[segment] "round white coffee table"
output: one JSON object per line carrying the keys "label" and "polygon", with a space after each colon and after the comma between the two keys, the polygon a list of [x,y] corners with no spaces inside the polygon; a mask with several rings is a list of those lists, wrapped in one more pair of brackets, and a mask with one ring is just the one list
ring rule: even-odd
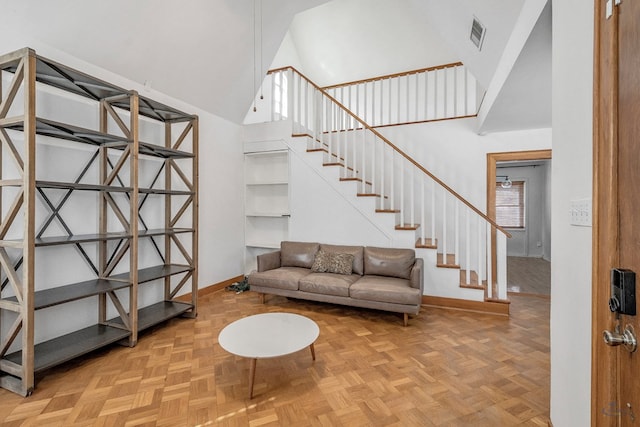
{"label": "round white coffee table", "polygon": [[218,337],[218,341],[222,348],[232,354],[250,359],[249,398],[253,398],[253,389],[257,359],[284,356],[301,350],[308,346],[311,350],[312,358],[315,362],[314,343],[319,335],[318,325],[312,320],[300,315],[289,313],[266,313],[250,316],[234,321],[222,329]]}

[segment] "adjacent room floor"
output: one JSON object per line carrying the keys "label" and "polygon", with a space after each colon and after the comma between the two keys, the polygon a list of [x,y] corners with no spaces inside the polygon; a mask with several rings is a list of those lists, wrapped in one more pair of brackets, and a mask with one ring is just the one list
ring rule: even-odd
{"label": "adjacent room floor", "polygon": [[550,296],[550,291],[551,273],[550,262],[542,258],[528,257],[517,257],[509,256],[507,259],[507,280],[508,292],[537,295]]}
{"label": "adjacent room floor", "polygon": [[[511,317],[426,307],[404,327],[398,314],[271,297],[262,305],[257,294],[220,291],[201,298],[198,319],[175,319],[142,335],[135,348],[115,346],[51,370],[41,378],[33,395],[26,399],[0,389],[0,424],[4,426],[36,425],[59,426],[125,425],[130,426],[258,426],[268,425],[379,426],[476,426],[547,425],[549,414],[549,299],[511,295]],[[231,321],[252,314],[278,311],[299,313],[316,321],[321,329],[315,347],[317,359],[314,363],[307,349],[285,357],[258,360],[253,400],[247,399],[249,361],[222,351],[217,341],[218,332]]]}

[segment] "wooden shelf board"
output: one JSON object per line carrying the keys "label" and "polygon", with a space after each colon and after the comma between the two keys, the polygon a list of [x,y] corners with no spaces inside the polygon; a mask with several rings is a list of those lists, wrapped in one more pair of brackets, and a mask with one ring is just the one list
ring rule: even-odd
{"label": "wooden shelf board", "polygon": [[[186,265],[171,264],[169,265],[161,265],[145,268],[138,270],[138,283],[143,283],[182,273],[188,272],[193,270],[193,267]],[[129,271],[124,273],[118,274],[110,277],[111,279],[128,280],[129,278]]]}
{"label": "wooden shelf board", "polygon": [[[105,279],[94,279],[34,292],[34,309],[37,310],[81,299],[132,286],[127,282],[117,281]],[[4,300],[15,302],[18,300],[14,297],[9,297]]]}
{"label": "wooden shelf board", "polygon": [[195,231],[193,228],[173,228],[169,229],[160,229],[138,230],[138,237],[148,237],[164,235],[171,235],[185,233],[191,233]]}
{"label": "wooden shelf board", "polygon": [[[63,363],[85,354],[126,338],[130,335],[129,331],[124,330],[103,325],[94,325],[35,345],[34,350],[34,370],[36,373]],[[6,356],[5,359],[21,365],[22,351],[17,351]]]}
{"label": "wooden shelf board", "polygon": [[131,238],[131,234],[124,232],[111,232],[113,233],[97,234],[89,234],[66,236],[58,236],[35,238],[35,246],[39,247],[70,244],[83,243],[113,240],[127,239]]}
{"label": "wooden shelf board", "polygon": [[194,195],[194,191],[184,190],[169,190],[163,189],[143,188],[139,188],[139,193],[144,194],[149,194],[172,195]]}
{"label": "wooden shelf board", "polygon": [[113,192],[131,192],[133,188],[129,187],[112,186],[93,184],[74,183],[64,182],[49,181],[37,180],[36,183],[36,187],[41,188],[55,189],[72,190],[98,191]]}
{"label": "wooden shelf board", "polygon": [[[179,316],[193,308],[191,304],[182,302],[172,301],[162,301],[138,310],[138,331],[144,330],[168,320]],[[119,317],[109,321],[117,324],[122,322]]]}
{"label": "wooden shelf board", "polygon": [[192,158],[196,156],[192,153],[188,152],[164,147],[154,144],[143,142],[139,142],[139,153],[142,154],[156,157],[167,158]]}

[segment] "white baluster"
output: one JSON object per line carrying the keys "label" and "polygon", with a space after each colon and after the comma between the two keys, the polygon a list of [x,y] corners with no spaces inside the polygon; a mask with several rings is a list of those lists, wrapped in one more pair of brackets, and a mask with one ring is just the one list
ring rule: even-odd
{"label": "white baluster", "polygon": [[458,115],[458,87],[457,68],[453,68],[453,74],[454,78],[453,83],[453,89],[454,95],[453,93],[454,107],[454,116],[457,117]]}
{"label": "white baluster", "polygon": [[447,211],[446,207],[447,203],[447,195],[446,190],[442,186],[442,232],[443,240],[442,244],[443,252],[443,263],[447,265]]}
{"label": "white baluster", "polygon": [[380,163],[380,196],[381,194],[379,208],[384,210],[385,202],[384,204],[385,194],[385,158],[386,160],[385,150],[386,144],[383,142],[380,143],[381,148]]}
{"label": "white baluster", "polygon": [[354,130],[351,137],[352,157],[352,175],[353,177],[357,177],[357,149],[356,144],[358,132],[357,127],[359,122],[355,121],[354,122]]}
{"label": "white baluster", "polygon": [[374,80],[371,84],[372,88],[371,103],[371,121],[367,123],[371,123],[374,127],[375,126],[376,108],[376,81]]}
{"label": "white baluster", "polygon": [[294,119],[294,123],[297,123],[298,128],[298,132],[301,133],[302,127],[302,112],[301,107],[302,109],[301,96],[302,92],[301,87],[301,80],[302,80],[298,74],[294,74],[297,81],[297,94],[296,92],[297,104],[294,110],[298,116]]}
{"label": "white baluster", "polygon": [[454,224],[455,228],[454,235],[454,248],[455,264],[460,266],[459,251],[460,253],[459,244],[460,237],[459,226],[460,222],[459,213],[459,201],[454,198],[454,219],[455,223]]}
{"label": "white baluster", "polygon": [[434,119],[436,119],[440,118],[438,115],[438,107],[439,103],[438,96],[438,78],[439,70],[434,70]]}
{"label": "white baluster", "polygon": [[425,229],[426,229],[425,206],[425,177],[421,175],[421,229],[420,233],[421,239],[421,243],[423,244],[425,243],[426,233]]}
{"label": "white baluster", "polygon": [[483,259],[483,244],[482,233],[484,222],[483,224],[483,219],[479,216],[476,217],[477,237],[477,247],[478,245],[477,252],[477,271],[479,284],[482,284],[482,280],[484,280],[484,271],[485,271]]}
{"label": "white baluster", "polygon": [[[361,158],[362,172],[362,179],[361,188],[362,188],[361,192],[366,194],[367,193],[366,188],[366,181],[367,177],[366,172],[366,141],[367,133],[363,126],[362,147],[362,154]],[[366,91],[365,94],[366,96]]]}
{"label": "white baluster", "polygon": [[415,73],[415,92],[414,90],[415,98],[415,118],[414,116],[415,121],[419,121],[419,98],[418,94],[419,90],[419,73]]}
{"label": "white baluster", "polygon": [[411,225],[415,227],[415,172],[416,168],[412,165],[408,165],[411,169],[411,177],[410,175],[411,181],[411,187],[410,185],[411,190],[410,201],[411,217]]}
{"label": "white baluster", "polygon": [[376,171],[377,173],[376,164],[376,159],[377,135],[373,134],[373,141],[371,159],[371,184],[372,184],[371,188],[371,192],[372,194],[376,194]]}
{"label": "white baluster", "polygon": [[401,123],[401,80],[398,76],[396,79],[397,83],[397,119],[396,123]]}
{"label": "white baluster", "polygon": [[276,73],[272,73],[271,76],[271,100],[270,104],[271,108],[271,122],[275,122],[275,114],[276,92],[276,83],[275,85],[276,77]]}
{"label": "white baluster", "polygon": [[498,298],[505,301],[507,298],[507,250],[507,246],[506,235],[501,232],[496,231],[497,237],[496,245],[497,267],[497,284]]}
{"label": "white baluster", "polygon": [[491,241],[491,224],[486,222],[486,258],[485,256],[486,261],[487,281],[487,295],[489,299],[493,298],[493,283],[492,274]]}
{"label": "white baluster", "polygon": [[431,180],[431,204],[430,208],[431,222],[431,235],[432,243],[434,243],[436,238],[436,201],[435,203],[436,197],[436,185],[434,180]]}
{"label": "white baluster", "polygon": [[388,100],[389,98],[388,105],[388,124],[392,124],[392,109],[393,111],[392,104],[392,85],[393,81],[390,77],[390,79],[388,79]]}
{"label": "white baluster", "polygon": [[405,117],[404,122],[409,122],[410,120],[410,77],[411,76],[407,75],[403,78],[406,82],[406,106]]}
{"label": "white baluster", "polygon": [[465,252],[466,258],[465,281],[468,286],[470,284],[471,270],[470,256],[471,248],[470,217],[471,215],[471,210],[467,208],[465,211],[466,215],[465,216],[465,225],[466,223],[465,232],[465,241],[466,247]]}
{"label": "white baluster", "polygon": [[429,119],[429,98],[428,94],[429,94],[428,88],[429,84],[429,75],[432,74],[428,71],[424,73],[425,77],[425,88],[424,92],[425,106],[424,119],[427,120]]}
{"label": "white baluster", "polygon": [[401,227],[404,227],[405,223],[405,214],[404,191],[404,180],[405,170],[403,162],[404,162],[403,157],[400,157],[400,163],[399,167],[400,181],[400,223]]}
{"label": "white baluster", "polygon": [[391,150],[390,167],[390,202],[390,208],[391,210],[395,210],[395,150]]}
{"label": "white baluster", "polygon": [[443,85],[444,85],[443,92],[444,111],[442,117],[445,118],[449,117],[448,104],[449,93],[448,86],[448,76],[449,72],[447,71],[450,69],[445,68],[443,71],[444,76],[444,80]]}

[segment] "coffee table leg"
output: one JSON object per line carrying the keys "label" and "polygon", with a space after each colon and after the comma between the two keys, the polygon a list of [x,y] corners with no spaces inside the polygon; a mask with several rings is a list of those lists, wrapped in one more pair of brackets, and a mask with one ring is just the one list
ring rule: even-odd
{"label": "coffee table leg", "polygon": [[315,361],[316,359],[314,346],[313,342],[311,345],[310,343],[310,348],[312,356],[312,360]]}
{"label": "coffee table leg", "polygon": [[249,399],[252,399],[253,395],[253,390],[255,375],[256,366],[257,358],[256,360],[255,358],[250,360],[250,368],[249,389]]}

